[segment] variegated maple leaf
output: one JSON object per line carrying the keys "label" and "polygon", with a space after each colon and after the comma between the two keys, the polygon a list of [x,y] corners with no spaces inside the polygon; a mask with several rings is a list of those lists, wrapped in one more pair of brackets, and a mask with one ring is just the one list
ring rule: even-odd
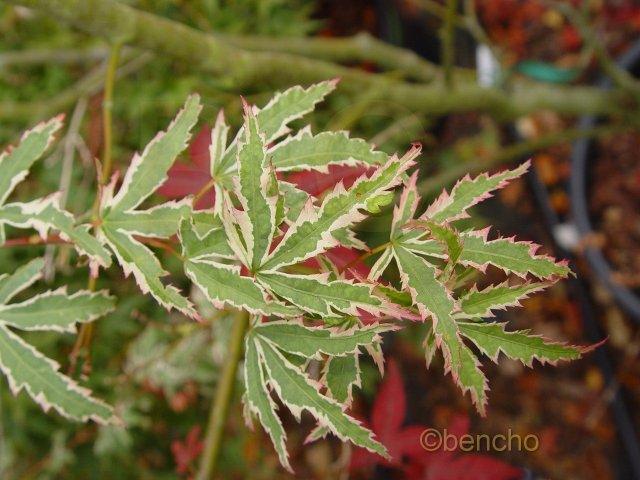
{"label": "variegated maple leaf", "polygon": [[[260,113],[245,104],[245,124],[241,130],[244,135],[234,148],[237,158],[233,164],[239,173],[229,181],[236,185],[234,192],[220,191],[220,224],[199,237],[194,222],[183,221],[180,233],[185,259],[185,272],[217,306],[229,305],[263,315],[298,316],[303,313],[320,318],[347,316],[355,317],[360,309],[375,314],[398,315],[399,311],[373,292],[373,285],[339,278],[330,278],[329,273],[304,275],[292,272],[291,267],[312,258],[341,243],[357,242],[346,230],[366,217],[363,212],[375,210],[392,199],[392,189],[401,182],[401,174],[411,166],[421,149],[415,147],[402,157],[393,156],[370,175],[363,175],[347,190],[340,182],[324,199],[320,205],[316,205],[313,197],[278,179],[273,173],[274,158],[272,154],[279,146],[269,147],[260,120]],[[208,236],[226,236],[226,248],[216,253],[197,251],[197,246]],[[218,164],[223,156],[223,150],[213,143],[212,164]],[[299,150],[306,151],[301,138],[311,138],[299,135],[283,142],[286,146],[293,142],[300,143]],[[223,260],[236,258],[252,277],[240,275],[241,268]],[[286,224],[286,232],[276,245],[275,238]],[[212,137],[219,138],[215,130],[223,128],[218,120]],[[324,156],[323,165],[331,162],[333,158]],[[285,309],[285,303],[295,307]]]}
{"label": "variegated maple leaf", "polygon": [[[279,141],[288,131],[287,122],[306,113],[335,86],[329,81],[304,89],[296,87],[276,96],[263,110],[244,104],[244,123],[233,141],[227,145],[228,127],[220,114],[211,133],[210,155],[212,184],[215,191],[215,208],[183,217],[179,230],[185,273],[216,307],[242,308],[254,316],[246,341],[245,408],[248,423],[256,415],[271,438],[284,467],[290,469],[283,428],[276,411],[273,393],[298,417],[307,409],[319,422],[306,441],[316,440],[331,432],[373,452],[386,454],[369,430],[344,413],[352,398],[353,385],[359,385],[359,353],[364,347],[382,368],[379,333],[392,328],[375,322],[364,328],[359,315],[429,321],[430,329],[424,344],[428,365],[437,349],[443,353],[446,369],[465,393],[469,392],[480,413],[485,414],[488,385],[475,352],[466,344],[471,341],[480,351],[495,360],[500,351],[529,365],[533,359],[550,363],[579,357],[586,349],[551,342],[523,331],[508,332],[504,325],[479,321],[547,287],[570,272],[565,264],[535,253],[535,245],[504,238],[489,240],[488,230],[458,232],[455,222],[469,216],[468,209],[527,170],[527,163],[511,171],[462,179],[449,194],[445,191],[422,215],[416,215],[420,199],[416,188],[417,174],[405,177],[421,150],[416,145],[402,157],[377,152],[363,140],[351,139],[345,134],[326,132],[314,135],[306,128]],[[351,264],[337,268],[328,252],[340,245],[368,250],[351,228],[392,201],[395,187],[406,183],[393,215],[390,238],[371,270],[358,274]],[[320,197],[293,184],[282,172],[309,171],[323,172],[343,165],[362,167],[361,175],[346,188],[341,181]],[[525,283],[496,285],[481,291],[465,282],[471,271],[483,272],[488,264],[526,279]],[[392,261],[400,271],[400,287],[377,282]],[[306,370],[310,358],[324,362],[321,378],[313,380]],[[310,261],[320,267],[321,273],[307,273]],[[348,266],[350,278],[341,271]]]}
{"label": "variegated maple leaf", "polygon": [[[246,388],[245,399],[245,419],[248,425],[252,426],[252,415],[256,416],[272,440],[282,465],[289,471],[293,471],[289,462],[286,446],[286,433],[276,412],[277,408],[270,392],[275,392],[282,402],[299,421],[303,409],[311,413],[318,422],[319,437],[330,431],[344,441],[350,441],[363,448],[388,458],[387,449],[374,439],[374,434],[345,412],[345,406],[352,383],[359,383],[359,368],[357,362],[360,347],[380,343],[380,333],[395,327],[375,325],[339,332],[320,327],[312,328],[297,322],[282,321],[263,323],[256,322],[246,338],[244,378]],[[309,359],[320,359],[327,354],[331,359],[324,379],[329,389],[328,394],[321,393],[322,384],[312,379],[304,370]],[[350,364],[352,368],[346,367],[346,371],[332,373],[330,369]]]}
{"label": "variegated maple leaf", "polygon": [[100,217],[101,221],[98,231],[98,238],[112,250],[127,276],[132,272],[142,293],[149,293],[163,306],[168,309],[175,308],[190,317],[197,318],[198,314],[189,300],[180,294],[175,287],[163,283],[161,278],[167,274],[153,252],[137,238],[139,237],[168,238],[176,233],[181,217],[190,215],[191,211],[190,199],[169,202],[144,210],[138,208],[167,178],[167,172],[179,154],[186,148],[190,133],[197,120],[201,107],[199,96],[192,95],[165,132],[161,132],[147,145],[142,153],[134,156],[119,189],[115,192],[118,175],[114,175],[110,184],[103,189],[100,205]]}
{"label": "variegated maple leaf", "polygon": [[[185,273],[217,307],[227,306],[244,309],[255,316],[247,341],[246,401],[247,410],[257,416],[271,437],[284,466],[290,468],[284,444],[284,432],[266,388],[271,388],[298,418],[304,408],[318,419],[318,434],[332,433],[382,455],[385,450],[373,438],[372,434],[343,411],[351,396],[352,385],[359,384],[359,345],[379,356],[380,333],[391,328],[377,324],[345,330],[306,326],[301,318],[324,320],[328,324],[353,324],[361,311],[377,316],[412,315],[374,292],[374,284],[353,279],[345,280],[331,265],[327,257],[321,261],[330,268],[325,273],[305,274],[295,271],[297,266],[340,244],[361,244],[348,229],[393,199],[393,188],[401,183],[402,173],[412,166],[421,149],[414,147],[403,157],[376,152],[364,141],[350,139],[342,133],[312,136],[308,129],[275,145],[269,144],[286,130],[272,120],[269,112],[285,108],[282,102],[295,92],[298,105],[314,105],[319,89],[333,88],[331,81],[305,90],[299,88],[286,92],[260,111],[244,104],[244,124],[233,144],[223,149],[227,129],[219,116],[212,133],[211,162],[228,178],[217,186],[216,210],[208,212],[211,217],[208,230],[202,223],[207,211],[182,220],[179,235],[183,249]],[[276,168],[286,171],[302,168],[326,169],[327,165],[354,164],[363,160],[379,166],[368,174],[363,174],[347,189],[340,182],[321,201],[287,182],[277,179]],[[312,380],[305,371],[306,359],[318,357],[322,351],[326,360],[322,383]],[[284,320],[261,323],[261,317],[278,317]],[[230,151],[235,155],[235,160],[224,160]],[[294,118],[280,113],[283,119]]]}
{"label": "variegated maple leaf", "polygon": [[94,264],[105,267],[111,264],[110,255],[89,232],[90,225],[77,225],[74,216],[60,207],[61,192],[28,202],[20,202],[6,203],[8,198],[19,183],[26,178],[32,165],[39,159],[53,142],[55,133],[62,127],[62,116],[60,115],[40,124],[24,133],[18,145],[5,151],[0,154],[0,221],[0,245],[5,243],[5,224],[20,228],[35,228],[43,239],[51,229],[57,230],[62,238],[71,242],[79,253],[88,256]]}
{"label": "variegated maple leaf", "polygon": [[114,309],[114,301],[104,291],[96,292],[80,291],[70,295],[64,288],[39,294],[19,303],[7,303],[16,295],[29,287],[40,278],[44,260],[38,258],[19,268],[11,275],[0,275],[0,369],[8,380],[11,391],[15,395],[22,389],[46,411],[52,408],[65,417],[81,421],[93,420],[104,424],[121,422],[115,415],[111,407],[91,396],[91,392],[68,377],[58,372],[59,365],[43,355],[17,335],[13,330],[75,332],[75,324],[91,322]]}
{"label": "variegated maple leaf", "polygon": [[[455,222],[469,216],[468,209],[490,196],[492,191],[503,187],[511,180],[520,176],[528,169],[529,161],[517,168],[492,175],[482,174],[475,178],[467,176],[456,184],[451,193],[445,191],[416,219],[416,212],[420,199],[416,186],[417,174],[411,176],[394,211],[390,240],[372,268],[370,279],[378,279],[393,260],[397,264],[403,288],[408,291],[422,318],[431,322],[429,333],[424,342],[428,366],[437,350],[442,351],[445,369],[464,392],[468,392],[481,415],[486,413],[488,382],[481,370],[479,359],[464,341],[469,339],[480,351],[497,361],[499,351],[530,366],[534,358],[548,364],[577,358],[590,349],[551,342],[542,338],[528,335],[528,331],[508,332],[503,324],[482,322],[483,318],[494,316],[493,311],[515,306],[530,294],[547,288],[558,279],[569,275],[569,270],[565,262],[558,262],[547,256],[535,254],[538,246],[528,242],[519,242],[512,238],[488,239],[489,228],[479,231],[459,231],[454,227]],[[523,278],[534,277],[524,283],[510,286],[507,282],[480,291],[474,286],[459,290],[466,283],[462,280],[474,270],[484,272],[488,264]]]}

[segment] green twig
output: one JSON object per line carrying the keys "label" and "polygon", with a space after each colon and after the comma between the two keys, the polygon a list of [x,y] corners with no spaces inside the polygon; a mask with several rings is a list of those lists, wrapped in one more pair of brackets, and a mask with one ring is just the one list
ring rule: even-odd
{"label": "green twig", "polygon": [[208,480],[213,478],[222,444],[222,440],[228,411],[231,400],[238,367],[242,354],[244,337],[249,327],[250,319],[248,312],[242,311],[234,322],[229,349],[220,381],[218,385],[214,401],[211,408],[206,430],[203,453],[200,466],[196,478],[198,480]]}
{"label": "green twig", "polygon": [[116,42],[113,46],[109,61],[105,83],[105,88],[102,106],[104,135],[103,162],[103,167],[102,176],[103,182],[108,183],[112,164],[112,141],[113,143],[112,126],[113,93],[116,76],[117,66],[121,47],[121,43]]}
{"label": "green twig", "polygon": [[[441,4],[434,0],[406,0],[409,4],[420,9],[421,10],[438,18],[444,19],[447,14],[447,7]],[[464,18],[458,15],[454,15],[454,21],[458,27],[464,27]]]}
{"label": "green twig", "polygon": [[0,53],[0,66],[4,67],[27,66],[43,64],[50,64],[71,65],[89,63],[107,58],[109,54],[109,50],[102,47],[97,48],[77,49],[41,49],[12,51]]}
{"label": "green twig", "polygon": [[487,46],[496,60],[502,65],[502,51],[494,44],[481,24],[476,11],[476,0],[464,0],[463,6],[464,8],[464,18],[463,16],[464,27],[471,36],[475,39],[477,43]]}
{"label": "green twig", "polygon": [[209,191],[213,188],[214,188],[216,184],[216,180],[215,179],[211,179],[201,188],[193,198],[192,203],[192,207],[196,208],[195,207],[199,200]]}
{"label": "green twig", "polygon": [[444,73],[444,82],[446,86],[450,90],[454,88],[454,76],[453,72],[455,59],[455,29],[457,4],[457,0],[446,0],[446,10],[444,20],[440,33],[441,41],[441,54]]}
{"label": "green twig", "polygon": [[[499,119],[511,119],[537,111],[550,110],[569,115],[581,115],[588,114],[611,115],[637,108],[637,101],[626,92],[602,90],[594,87],[540,85],[518,80],[510,91],[483,88],[475,84],[475,80],[458,78],[456,92],[451,92],[438,82],[425,83],[411,83],[341,66],[334,63],[296,55],[270,52],[257,52],[235,47],[219,38],[156,15],[140,11],[113,0],[5,0],[12,4],[21,4],[57,18],[93,35],[151,50],[166,57],[186,62],[202,71],[218,75],[222,85],[237,91],[278,88],[297,83],[311,83],[330,78],[342,77],[341,91],[351,93],[376,88],[388,105],[396,104],[435,116],[462,111],[476,111],[488,113]],[[193,64],[194,57],[202,60]]]}
{"label": "green twig", "polygon": [[[99,92],[104,86],[104,79],[107,65],[100,65],[91,70],[75,84],[50,99],[25,102],[14,102],[8,101],[0,102],[0,118],[23,119],[33,122],[46,118],[70,107],[82,96],[91,96]],[[139,69],[147,63],[154,55],[147,52],[134,54],[129,51],[121,56],[129,61],[116,71],[116,79],[119,79]]]}
{"label": "green twig", "polygon": [[[365,32],[361,32],[351,37],[319,38],[297,38],[293,43],[290,38],[226,35],[216,35],[216,37],[234,46],[256,52],[277,52],[315,58],[328,61],[348,63],[357,62],[372,62],[384,70],[402,73],[406,77],[427,83],[442,75],[439,68],[412,51],[394,46],[386,43]],[[468,76],[474,73],[470,70],[465,72]]]}

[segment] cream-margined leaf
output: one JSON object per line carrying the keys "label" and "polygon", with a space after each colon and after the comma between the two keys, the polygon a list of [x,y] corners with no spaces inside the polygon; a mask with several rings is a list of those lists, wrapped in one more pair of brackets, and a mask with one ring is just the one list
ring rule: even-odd
{"label": "cream-margined leaf", "polygon": [[52,408],[64,417],[80,421],[92,420],[102,424],[121,423],[110,406],[92,396],[90,391],[69,377],[60,373],[58,364],[45,356],[17,335],[14,330],[31,331],[35,330],[42,331],[75,332],[75,324],[93,321],[114,309],[114,300],[103,291],[99,292],[80,291],[69,295],[66,288],[41,293],[21,302],[7,303],[16,295],[27,288],[40,278],[44,263],[43,259],[35,259],[12,274],[0,276],[0,369],[6,378],[14,395],[23,390],[46,411]]}

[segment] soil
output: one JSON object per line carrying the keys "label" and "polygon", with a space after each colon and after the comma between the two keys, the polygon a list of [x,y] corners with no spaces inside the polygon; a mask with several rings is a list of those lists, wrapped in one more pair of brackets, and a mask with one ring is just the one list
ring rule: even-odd
{"label": "soil", "polygon": [[602,250],[615,271],[614,281],[629,288],[635,289],[640,295],[640,160],[638,156],[640,149],[640,132],[629,132],[597,142],[596,158],[592,162],[592,181],[589,198],[589,205],[596,223],[596,227],[602,234]]}

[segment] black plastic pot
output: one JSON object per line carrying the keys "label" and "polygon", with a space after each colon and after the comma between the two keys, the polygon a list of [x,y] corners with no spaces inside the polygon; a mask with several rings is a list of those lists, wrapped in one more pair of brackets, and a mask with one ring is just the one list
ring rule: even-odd
{"label": "black plastic pot", "polygon": [[[594,232],[593,224],[588,210],[589,182],[589,166],[594,157],[595,151],[593,140],[581,139],[574,144],[572,155],[572,162],[570,183],[569,187],[573,220],[581,238]],[[600,248],[589,246],[585,248],[584,253],[590,267],[611,293],[616,301],[636,322],[640,324],[640,296],[629,288],[618,284],[612,280],[613,269]],[[618,65],[637,76],[640,74],[640,41],[638,41],[619,59]],[[595,126],[598,122],[597,117],[583,117],[580,122],[580,127],[587,128]],[[610,88],[612,80],[605,78],[600,81],[599,85],[604,88]]]}
{"label": "black plastic pot", "polygon": [[[606,349],[601,347],[595,350],[593,354],[609,388],[614,392],[610,402],[610,408],[615,421],[626,461],[618,464],[619,470],[616,477],[621,479],[634,478],[640,479],[640,443],[634,429],[633,422],[622,391],[619,387],[612,361]],[[589,163],[595,155],[594,142],[585,139],[575,143],[572,155],[572,172],[569,185],[571,198],[573,221],[580,235],[586,235],[594,230],[589,216],[587,198],[589,187]],[[535,197],[546,224],[556,243],[557,257],[569,260],[572,271],[576,271],[573,260],[573,253],[566,248],[566,243],[556,236],[563,222],[551,205],[550,194],[534,166],[529,179]],[[631,291],[614,284],[611,280],[612,268],[600,250],[591,247],[585,253],[590,267],[605,283],[621,306],[636,320],[640,322],[638,314],[640,310],[639,298]],[[584,281],[577,277],[570,277],[567,281],[574,297],[580,306],[581,316],[587,339],[592,343],[600,342],[603,338],[588,287]],[[618,60],[618,65],[635,74],[640,74],[640,40]],[[594,116],[581,119],[580,126],[586,128],[594,126],[598,121]],[[608,89],[611,85],[610,79],[603,79],[597,85]],[[517,133],[514,128],[512,134],[518,139]]]}

